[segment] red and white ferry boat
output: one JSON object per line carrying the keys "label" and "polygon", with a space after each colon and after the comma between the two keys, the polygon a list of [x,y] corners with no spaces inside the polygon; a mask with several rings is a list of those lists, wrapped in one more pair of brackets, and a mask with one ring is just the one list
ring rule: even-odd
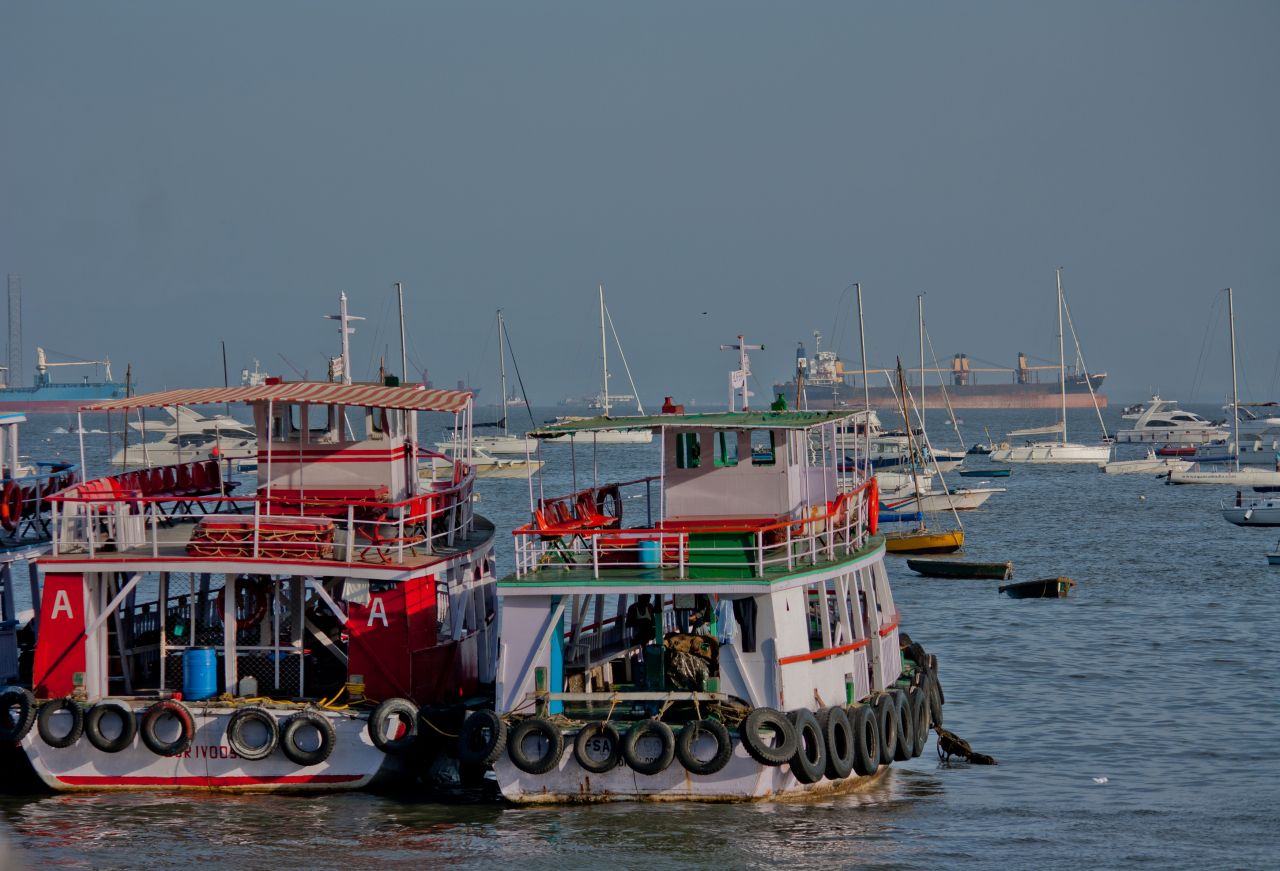
{"label": "red and white ferry boat", "polygon": [[435,480],[419,476],[418,412],[451,414],[458,444],[470,442],[473,402],[470,392],[392,385],[269,381],[262,385],[171,391],[98,403],[84,410],[141,414],[143,409],[235,403],[250,407],[260,447],[257,485],[246,492],[224,478],[217,460],[197,461],[91,478],[52,495],[51,553],[38,563],[43,574],[31,684],[0,688],[0,742],[19,742],[40,780],[54,790],[150,788],[333,790],[359,788],[402,773],[420,727],[419,708],[479,697],[494,680],[497,649],[492,525],[472,511],[473,470],[462,450]]}

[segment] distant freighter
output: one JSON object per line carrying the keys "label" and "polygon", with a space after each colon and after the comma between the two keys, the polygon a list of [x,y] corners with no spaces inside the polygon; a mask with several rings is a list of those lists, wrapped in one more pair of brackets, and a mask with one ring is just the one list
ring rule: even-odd
{"label": "distant freighter", "polygon": [[[1019,352],[1015,368],[972,367],[966,354],[955,354],[950,369],[925,368],[926,375],[947,374],[946,397],[954,408],[1060,408],[1062,397],[1057,365],[1032,366],[1025,354]],[[797,379],[774,385],[774,395],[785,395],[789,408],[827,409],[860,406],[865,399],[859,370],[847,371],[835,352],[818,350],[813,358],[807,358],[802,343],[797,350],[797,373],[803,384],[804,402],[796,403]],[[1090,382],[1099,408],[1107,405],[1107,398],[1098,393],[1107,373],[1080,374],[1069,366],[1066,373],[1066,403],[1068,407],[1091,407]],[[872,385],[879,379],[886,386],[871,386],[868,393],[873,408],[897,408],[898,399],[888,380],[893,369],[869,369]],[[925,408],[945,408],[942,387],[935,380],[925,384]],[[919,367],[906,370],[915,402],[920,404]],[[1008,381],[979,383],[979,374],[1001,373]],[[1054,377],[1037,380],[1042,371],[1047,375],[1050,369]]]}
{"label": "distant freighter", "polygon": [[[53,363],[47,362],[44,348],[37,348],[37,373],[32,387],[0,386],[0,410],[8,411],[41,412],[72,411],[95,402],[126,397],[126,385],[112,381],[110,361],[79,361],[72,363]],[[49,373],[49,368],[70,365],[104,365],[106,381],[90,381],[87,377],[80,382],[54,383]]]}

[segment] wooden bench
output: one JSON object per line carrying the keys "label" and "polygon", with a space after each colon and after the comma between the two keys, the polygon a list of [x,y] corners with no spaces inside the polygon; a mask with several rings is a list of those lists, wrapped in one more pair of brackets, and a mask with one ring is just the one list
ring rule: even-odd
{"label": "wooden bench", "polygon": [[[260,521],[256,528],[258,535],[257,559],[289,558],[307,560],[333,560],[334,521],[326,518],[306,517],[274,517]],[[201,519],[186,547],[187,555],[203,557],[254,558],[255,519],[249,517],[207,516]]]}

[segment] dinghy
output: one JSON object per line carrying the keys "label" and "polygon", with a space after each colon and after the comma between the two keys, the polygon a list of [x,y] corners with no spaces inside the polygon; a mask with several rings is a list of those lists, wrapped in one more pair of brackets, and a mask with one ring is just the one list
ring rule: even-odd
{"label": "dinghy", "polygon": [[1013,565],[1011,561],[999,562],[982,562],[952,559],[927,558],[929,559],[907,559],[907,567],[921,575],[928,577],[967,579],[988,579],[1007,580],[1013,577]]}
{"label": "dinghy", "polygon": [[1054,577],[1013,583],[999,586],[998,592],[1006,594],[1013,598],[1021,599],[1026,598],[1065,598],[1075,585],[1074,581],[1067,577]]}

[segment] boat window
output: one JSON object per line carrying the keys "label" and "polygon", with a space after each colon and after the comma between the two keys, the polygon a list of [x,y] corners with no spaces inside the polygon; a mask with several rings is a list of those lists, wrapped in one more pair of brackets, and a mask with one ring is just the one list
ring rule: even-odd
{"label": "boat window", "polygon": [[775,433],[771,430],[753,430],[750,437],[752,465],[774,465],[776,456],[775,443]]}
{"label": "boat window", "polygon": [[301,420],[299,407],[295,405],[286,405],[277,409],[274,414],[272,422],[272,441],[299,441]]}
{"label": "boat window", "polygon": [[177,446],[185,448],[201,446],[209,444],[216,440],[213,436],[200,433],[195,434],[184,434],[177,437],[176,442]]}
{"label": "boat window", "polygon": [[676,433],[676,467],[681,469],[690,468],[697,468],[700,464],[700,454],[701,450],[700,433],[696,432]]}
{"label": "boat window", "polygon": [[379,408],[365,408],[365,423],[366,427],[365,434],[366,439],[375,440],[383,438],[387,431],[387,413],[385,409]]}
{"label": "boat window", "polygon": [[738,465],[738,433],[734,431],[721,431],[716,434],[717,440],[717,448],[715,460],[715,465],[721,467],[729,467]]}

